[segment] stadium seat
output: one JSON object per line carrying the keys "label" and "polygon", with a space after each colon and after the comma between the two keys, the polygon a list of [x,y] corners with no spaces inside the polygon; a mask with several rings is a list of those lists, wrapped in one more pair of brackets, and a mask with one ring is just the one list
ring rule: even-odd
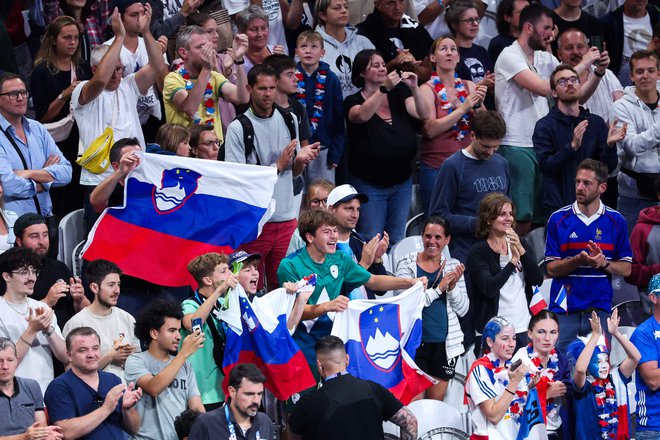
{"label": "stadium seat", "polygon": [[83,260],[82,255],[82,251],[87,240],[84,240],[75,245],[75,246],[71,252],[70,256],[71,260],[71,268],[70,266],[72,272],[75,277],[82,277],[82,266]]}
{"label": "stadium seat", "polygon": [[424,213],[419,213],[411,218],[406,224],[405,231],[405,236],[408,237],[417,235],[421,235],[423,232],[423,228],[425,220],[425,216]]}
{"label": "stadium seat", "polygon": [[59,233],[58,254],[58,259],[67,265],[71,269],[73,270],[73,266],[72,251],[79,243],[85,239],[84,216],[84,209],[79,209],[68,214],[61,219],[58,228]]}
{"label": "stadium seat", "polygon": [[412,402],[408,407],[417,418],[418,424],[418,438],[428,440],[466,440],[469,436],[464,430],[462,417],[458,410],[446,403],[435,400],[425,399]]}
{"label": "stadium seat", "polygon": [[395,244],[391,249],[389,253],[389,258],[393,273],[395,273],[399,262],[408,254],[414,252],[420,252],[423,248],[421,237],[420,235],[407,237]]}
{"label": "stadium seat", "polygon": [[540,265],[543,261],[545,256],[545,227],[539,227],[531,231],[523,237],[530,249],[535,259],[536,263]]}

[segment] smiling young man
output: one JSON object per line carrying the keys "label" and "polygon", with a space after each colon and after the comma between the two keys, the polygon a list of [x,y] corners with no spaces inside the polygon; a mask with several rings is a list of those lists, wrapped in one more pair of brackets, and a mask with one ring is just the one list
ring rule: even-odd
{"label": "smiling young man", "polygon": [[126,433],[133,435],[137,433],[142,420],[135,406],[142,396],[142,390],[131,383],[127,386],[121,383],[120,379],[113,374],[99,371],[99,360],[101,356],[99,335],[90,327],[81,327],[74,330],[67,336],[66,345],[71,368],[52,382],[46,391],[44,398],[51,422],[62,429],[65,438],[83,438],[89,440],[121,440],[126,438]]}
{"label": "smiling young man", "polygon": [[183,316],[180,304],[157,300],[146,307],[136,321],[135,334],[148,350],[128,356],[125,366],[126,382],[134,382],[147,394],[137,407],[143,420],[140,430],[133,438],[144,439],[177,440],[174,421],[177,416],[187,409],[191,409],[205,412],[200,396],[192,366],[188,360],[204,343],[204,333],[195,331],[183,339],[180,349],[181,333],[181,320]]}
{"label": "smiling young man", "polygon": [[[545,257],[547,272],[552,279],[549,309],[557,313],[561,330],[557,348],[564,351],[569,343],[579,335],[585,336],[590,330],[591,311],[595,310],[604,322],[610,314],[613,293],[611,279],[612,275],[627,276],[631,273],[632,253],[628,239],[625,220],[618,212],[604,205],[599,198],[607,186],[607,168],[603,163],[590,159],[585,159],[578,165],[575,180],[576,202],[554,212],[548,221]],[[567,310],[561,308],[557,300],[561,289],[565,289]]]}
{"label": "smiling young man", "polygon": [[99,369],[116,375],[123,380],[124,376],[124,365],[127,358],[135,351],[140,351],[140,343],[133,333],[135,318],[127,312],[117,307],[117,302],[120,295],[121,277],[122,272],[117,265],[109,261],[99,259],[89,263],[85,272],[90,289],[94,294],[94,301],[74,316],[65,325],[63,331],[65,337],[77,327],[91,327],[99,334],[101,355],[99,362]]}

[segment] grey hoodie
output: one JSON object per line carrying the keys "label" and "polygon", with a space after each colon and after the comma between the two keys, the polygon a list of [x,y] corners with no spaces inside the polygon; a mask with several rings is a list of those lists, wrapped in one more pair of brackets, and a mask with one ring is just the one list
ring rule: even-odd
{"label": "grey hoodie", "polygon": [[351,78],[353,62],[356,55],[361,51],[367,49],[374,49],[374,45],[366,37],[357,34],[357,30],[354,27],[346,26],[346,37],[343,42],[339,42],[333,37],[327,34],[322,26],[317,26],[315,30],[321,34],[324,40],[325,55],[321,60],[329,64],[331,71],[337,75],[341,83],[343,98],[356,93],[359,89],[352,84]]}
{"label": "grey hoodie", "polygon": [[[637,172],[650,173],[660,173],[660,107],[652,110],[636,95],[634,85],[625,88],[623,97],[614,103],[613,108],[614,117],[622,123],[628,123],[626,138],[617,144],[617,150],[620,166]],[[619,187],[619,193],[624,196],[632,198],[644,198],[639,195],[636,180],[620,172],[618,179]]]}

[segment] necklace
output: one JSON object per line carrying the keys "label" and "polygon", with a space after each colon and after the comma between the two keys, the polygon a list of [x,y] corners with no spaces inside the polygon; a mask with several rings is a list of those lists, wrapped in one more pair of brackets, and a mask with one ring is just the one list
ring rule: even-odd
{"label": "necklace", "polygon": [[26,307],[26,309],[24,312],[19,310],[13,306],[11,302],[9,302],[4,296],[2,297],[9,307],[13,310],[18,314],[22,316],[28,316],[29,312],[29,307],[27,301],[24,303]]}
{"label": "necklace", "polygon": [[[455,110],[452,104],[448,99],[446,87],[445,86],[437,75],[433,75],[430,80],[433,84],[433,88],[440,101],[440,108],[450,114]],[[452,128],[452,136],[458,141],[459,141],[466,137],[470,132],[470,122],[471,116],[469,111],[463,115]],[[464,103],[468,95],[466,88],[456,73],[454,75],[454,85],[458,98],[461,103]]]}
{"label": "necklace", "polygon": [[[216,103],[213,97],[213,89],[209,80],[205,88],[202,101],[207,118],[203,121],[203,125],[214,125],[215,121]],[[188,91],[193,88],[194,84],[184,65],[182,65],[177,71],[185,81],[185,90]],[[193,117],[193,122],[196,126],[202,124],[202,118],[200,114],[199,108]]]}
{"label": "necklace", "polygon": [[594,394],[599,422],[598,422],[601,432],[601,439],[615,439],[618,426],[617,412],[618,408],[616,397],[616,393],[609,377],[605,379],[596,379],[592,381],[593,392]]}
{"label": "necklace", "polygon": [[[544,368],[539,354],[533,350],[532,344],[531,343],[526,347],[528,356],[532,362],[537,368],[541,377],[540,381],[552,382],[559,369],[558,353],[557,353],[556,349],[552,349],[549,354],[546,367]],[[558,411],[559,406],[555,401],[555,399],[548,399],[546,406],[546,414],[553,415]],[[532,377],[533,376],[528,373],[526,377],[528,384]]]}
{"label": "necklace", "polygon": [[[327,74],[327,70],[319,68],[311,75],[315,81],[312,112],[309,116],[312,134],[315,132],[323,115],[323,101],[325,93],[325,87]],[[299,68],[295,73],[296,78],[298,82],[297,85],[296,97],[301,104],[306,107],[308,98],[306,88],[305,76]]]}

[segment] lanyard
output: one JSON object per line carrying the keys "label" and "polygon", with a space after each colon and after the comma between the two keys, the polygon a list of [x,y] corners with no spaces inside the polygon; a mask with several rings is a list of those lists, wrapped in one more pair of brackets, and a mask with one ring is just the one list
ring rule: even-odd
{"label": "lanyard", "polygon": [[[233,424],[230,419],[229,409],[227,403],[225,406],[225,413],[229,435],[229,439],[227,440],[237,440],[236,432]],[[260,434],[259,430],[257,430],[256,435],[256,440],[261,440],[260,438]]]}

